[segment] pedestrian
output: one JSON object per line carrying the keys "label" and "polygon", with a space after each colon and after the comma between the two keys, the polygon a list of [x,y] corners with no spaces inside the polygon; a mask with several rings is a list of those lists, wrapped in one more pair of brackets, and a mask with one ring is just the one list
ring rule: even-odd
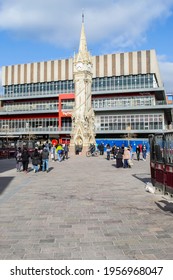
{"label": "pedestrian", "polygon": [[124,147],[124,152],[123,157],[124,163],[123,167],[126,168],[130,167],[128,163],[128,161],[130,158],[130,152],[127,147]]}
{"label": "pedestrian", "polygon": [[53,146],[52,146],[50,151],[51,153],[51,157],[52,161],[55,161],[55,159],[56,147],[54,143]]}
{"label": "pedestrian", "polygon": [[140,148],[138,144],[136,147],[136,153],[137,159],[139,162],[140,158]]}
{"label": "pedestrian", "polygon": [[142,148],[142,153],[143,159],[145,162],[146,158],[147,150],[146,145],[143,145]]}
{"label": "pedestrian", "polygon": [[104,155],[104,143],[101,143],[99,148],[100,152],[100,155]]}
{"label": "pedestrian", "polygon": [[23,170],[26,174],[28,171],[29,157],[30,157],[29,153],[26,147],[24,147],[22,153],[22,158]]}
{"label": "pedestrian", "polygon": [[19,147],[16,152],[15,156],[16,160],[16,166],[17,172],[20,172],[21,171],[22,163],[22,151],[20,147]]}
{"label": "pedestrian", "polygon": [[110,160],[111,149],[110,144],[107,144],[106,148],[107,156],[107,160]]}
{"label": "pedestrian", "polygon": [[32,161],[33,169],[35,173],[39,171],[39,168],[41,160],[40,158],[41,156],[39,152],[38,153],[38,148],[36,147],[31,157]]}
{"label": "pedestrian", "polygon": [[47,148],[48,147],[44,147],[42,153],[41,152],[42,164],[42,170],[44,173],[45,169],[48,174],[49,169],[49,152]]}
{"label": "pedestrian", "polygon": [[64,146],[65,159],[68,159],[68,155],[69,149],[67,142]]}
{"label": "pedestrian", "polygon": [[123,160],[122,162],[123,156],[121,150],[120,151],[119,147],[117,147],[116,162],[116,167],[119,168],[123,167]]}
{"label": "pedestrian", "polygon": [[63,158],[63,148],[61,144],[58,144],[57,149],[56,147],[57,158],[58,156],[58,161],[61,162]]}
{"label": "pedestrian", "polygon": [[116,159],[116,157],[118,150],[118,146],[117,148],[115,144],[112,148],[112,151],[111,151],[113,155],[113,159]]}
{"label": "pedestrian", "polygon": [[130,152],[130,160],[133,160],[133,147],[130,145],[129,144],[128,148]]}

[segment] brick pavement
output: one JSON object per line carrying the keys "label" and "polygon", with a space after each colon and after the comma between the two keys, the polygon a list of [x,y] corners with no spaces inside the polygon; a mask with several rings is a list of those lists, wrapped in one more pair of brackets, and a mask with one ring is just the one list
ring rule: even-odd
{"label": "brick pavement", "polygon": [[36,174],[32,171],[27,174],[16,172],[14,159],[0,161],[0,259],[66,259],[70,260],[75,259],[85,260],[100,259],[130,260],[135,259],[173,259],[173,203],[161,196],[145,192],[145,182],[150,181],[149,161],[134,161],[134,166],[130,169],[115,169],[115,161],[107,161],[105,157],[87,158],[80,156],[75,156],[61,163],[56,162],[50,163],[50,172]]}

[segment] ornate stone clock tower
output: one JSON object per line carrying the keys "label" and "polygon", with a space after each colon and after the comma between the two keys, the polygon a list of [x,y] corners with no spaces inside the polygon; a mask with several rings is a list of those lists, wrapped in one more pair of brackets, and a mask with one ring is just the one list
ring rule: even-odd
{"label": "ornate stone clock tower", "polygon": [[74,69],[73,70],[75,89],[75,105],[72,114],[72,126],[71,141],[70,146],[75,152],[76,147],[82,148],[82,153],[89,149],[88,148],[90,144],[95,143],[95,124],[94,126],[95,121],[95,117],[91,102],[91,95],[92,73],[92,58],[90,54],[87,49],[87,45],[84,27],[84,18],[83,16],[79,49],[78,53],[74,56],[74,60],[73,65]]}

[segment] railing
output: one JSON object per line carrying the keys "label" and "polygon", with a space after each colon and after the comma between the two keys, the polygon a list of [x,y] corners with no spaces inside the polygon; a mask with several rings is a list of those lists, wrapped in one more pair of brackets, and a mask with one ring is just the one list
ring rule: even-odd
{"label": "railing", "polygon": [[[126,105],[127,104],[121,104],[111,105],[113,104],[107,105],[109,104],[100,105],[92,104],[93,109],[97,110],[98,109],[116,109],[120,108],[137,107],[146,107],[144,106],[150,107],[166,105],[168,104],[164,101],[158,101],[154,104],[134,104],[131,102]],[[58,110],[58,107],[50,108],[35,108],[33,107],[29,109],[25,108],[21,109],[13,108],[6,108],[2,107],[0,110],[2,112],[40,112],[42,111],[53,112]],[[74,108],[71,106],[70,105],[68,109],[67,107],[63,109],[62,110],[62,111],[71,110]]]}
{"label": "railing", "polygon": [[[43,128],[34,128],[28,129],[22,128],[8,129],[8,131],[9,132],[0,130],[1,137],[9,137],[12,135],[20,135],[25,134],[29,135],[40,134],[64,134],[62,133],[70,134],[72,130],[72,127],[61,127],[61,129],[56,127],[51,128],[45,127]],[[96,128],[95,131],[95,133],[106,134],[108,133],[113,134],[117,134],[121,133],[124,134],[128,134],[129,132],[127,129],[122,130],[116,129],[112,129]],[[135,129],[130,131],[130,135],[131,134],[140,133],[154,133],[168,131],[169,133],[169,130],[165,129],[155,128],[153,129]]]}
{"label": "railing", "polygon": [[4,112],[39,112],[43,111],[54,112],[56,111],[57,113],[58,107],[54,107],[56,108],[38,108],[24,109],[20,109],[6,108],[2,108],[1,111]]}
{"label": "railing", "polygon": [[153,107],[158,106],[167,105],[166,101],[156,101],[155,104],[135,104],[132,102],[128,102],[127,104],[123,104],[116,102],[118,103],[114,105],[110,104],[111,105],[105,104],[97,104],[97,105],[93,103],[93,105],[92,103],[93,109],[116,109],[121,108],[136,107],[134,108],[139,107]]}
{"label": "railing", "polygon": [[5,99],[8,98],[15,98],[26,97],[30,97],[47,96],[58,96],[60,94],[71,93],[75,90],[68,91],[70,90],[57,90],[53,91],[42,91],[28,92],[16,93],[12,92],[10,93],[6,93],[2,95],[1,94],[1,98]]}
{"label": "railing", "polygon": [[19,134],[30,134],[46,132],[54,132],[58,133],[62,131],[64,132],[68,132],[72,130],[72,127],[68,126],[70,127],[62,127],[61,129],[57,127],[45,127],[33,128],[35,127],[27,128],[8,128],[8,132],[7,130],[3,129],[0,128],[0,133],[3,135],[18,133]]}

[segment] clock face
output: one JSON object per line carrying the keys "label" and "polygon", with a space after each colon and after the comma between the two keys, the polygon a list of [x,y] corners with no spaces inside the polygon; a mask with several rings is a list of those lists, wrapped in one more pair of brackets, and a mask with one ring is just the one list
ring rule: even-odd
{"label": "clock face", "polygon": [[79,70],[83,70],[83,64],[84,63],[80,62],[76,64],[76,69]]}

